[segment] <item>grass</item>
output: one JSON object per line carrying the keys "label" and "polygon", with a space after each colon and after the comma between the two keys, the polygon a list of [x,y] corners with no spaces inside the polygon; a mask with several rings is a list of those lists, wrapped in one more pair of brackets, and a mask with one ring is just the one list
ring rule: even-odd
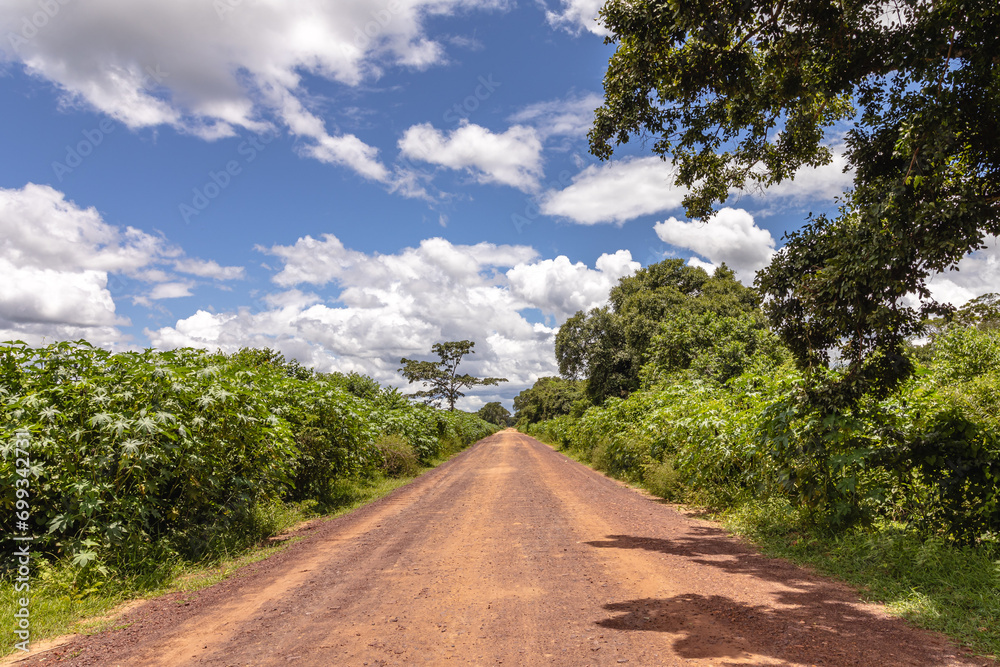
{"label": "grass", "polygon": [[[0,657],[15,652],[15,642],[19,641],[11,632],[19,597],[29,597],[31,646],[46,639],[72,633],[92,634],[110,628],[115,621],[115,609],[132,600],[148,598],[180,591],[196,591],[224,580],[241,567],[264,559],[284,549],[300,538],[293,538],[275,545],[268,545],[261,539],[254,540],[253,544],[236,547],[209,560],[197,563],[175,561],[163,563],[144,574],[130,577],[113,576],[81,585],[78,569],[66,563],[50,564],[33,558],[29,593],[15,592],[13,581],[0,580],[0,616],[8,625],[3,630],[4,642],[0,647]],[[283,533],[306,521],[320,517],[328,519],[347,513],[387,495],[453,455],[459,448],[450,446],[442,455],[413,475],[396,478],[381,476],[369,479],[337,481],[329,504],[320,507],[314,502],[294,504],[278,504],[259,510],[260,536],[264,538]]]}
{"label": "grass", "polygon": [[892,612],[923,628],[941,632],[976,653],[996,659],[1000,656],[1000,545],[994,542],[962,547],[938,538],[925,538],[904,526],[889,522],[832,535],[804,526],[793,509],[785,503],[750,501],[719,514],[719,519],[728,531],[750,539],[765,555],[785,558],[841,580],[857,588],[866,600],[882,603]]}
{"label": "grass", "polygon": [[[958,546],[939,538],[927,538],[902,525],[888,522],[836,534],[828,534],[804,521],[797,511],[785,501],[766,501],[747,499],[736,505],[710,515],[732,534],[746,538],[767,556],[784,558],[852,585],[866,601],[884,604],[890,612],[906,619],[915,626],[940,632],[979,655],[1000,659],[1000,541],[986,542],[974,547]],[[596,469],[589,450],[569,448],[559,451],[578,461]],[[655,495],[657,478],[649,475],[640,486]]]}

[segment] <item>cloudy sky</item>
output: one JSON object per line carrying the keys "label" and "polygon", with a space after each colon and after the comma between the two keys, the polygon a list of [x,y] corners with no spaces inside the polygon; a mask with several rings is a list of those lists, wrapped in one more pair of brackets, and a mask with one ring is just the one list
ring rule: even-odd
{"label": "cloudy sky", "polygon": [[[851,181],[840,160],[765,192],[735,195],[711,224],[685,219],[669,167],[637,143],[603,164],[588,154],[586,136],[611,51],[595,18],[600,0],[348,0],[288,3],[270,0],[6,0],[0,6],[0,272],[0,338],[40,343],[81,338],[114,349],[190,346],[231,350],[247,345],[271,347],[320,370],[358,371],[399,386],[399,358],[428,355],[434,342],[472,338],[477,352],[463,367],[470,373],[508,377],[511,383],[471,394],[461,406],[473,410],[489,400],[510,400],[539,376],[556,374],[552,339],[559,325],[577,310],[600,306],[619,277],[669,256],[708,268],[726,261],[747,284],[808,212],[832,211],[834,198]],[[935,283],[939,294],[957,303],[998,287],[995,247]]]}

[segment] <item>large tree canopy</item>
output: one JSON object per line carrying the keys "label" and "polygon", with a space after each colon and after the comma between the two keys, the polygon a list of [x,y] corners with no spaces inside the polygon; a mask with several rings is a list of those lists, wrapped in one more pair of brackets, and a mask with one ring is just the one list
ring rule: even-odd
{"label": "large tree canopy", "polygon": [[428,389],[417,391],[412,396],[426,398],[428,403],[438,404],[442,399],[447,402],[450,410],[454,410],[455,401],[464,395],[462,388],[485,385],[495,385],[508,380],[494,377],[477,378],[467,374],[458,375],[457,368],[461,360],[465,355],[474,353],[474,342],[465,340],[433,344],[432,351],[439,356],[440,361],[425,361],[402,358],[399,362],[404,365],[399,370],[410,383],[421,382],[429,385]]}
{"label": "large tree canopy", "polygon": [[488,402],[475,413],[483,420],[499,426],[509,426],[512,421],[512,417],[509,411],[499,402]]}
{"label": "large tree canopy", "polygon": [[561,374],[569,378],[587,378],[587,397],[597,404],[609,396],[623,397],[639,388],[641,367],[648,361],[651,341],[660,332],[661,324],[684,316],[696,317],[709,312],[721,315],[759,314],[759,297],[755,290],[745,287],[736,280],[733,272],[723,264],[711,276],[702,268],[689,266],[679,259],[670,259],[651,265],[620,281],[610,292],[608,307],[578,312],[563,324],[556,336],[555,350]]}
{"label": "large tree canopy", "polygon": [[561,415],[571,414],[575,405],[579,405],[581,401],[586,404],[584,394],[585,382],[554,377],[540,377],[533,386],[522,391],[514,398],[515,418],[520,423],[530,424],[555,418]]}
{"label": "large tree canopy", "polygon": [[[927,316],[948,310],[932,300],[925,284],[932,273],[953,267],[960,258],[982,246],[984,234],[1000,234],[1000,7],[990,0],[609,0],[600,14],[617,48],[605,76],[605,103],[598,111],[590,136],[592,152],[605,159],[632,137],[653,137],[653,152],[676,163],[676,182],[691,189],[684,202],[690,217],[705,218],[734,191],[770,185],[792,177],[801,166],[829,163],[832,145],[843,137],[845,158],[855,174],[854,190],[844,199],[839,218],[819,217],[794,235],[759,279],[772,320],[803,368],[827,365],[835,346],[849,365],[832,394],[834,404],[893,389],[911,370],[902,346]],[[908,305],[915,294],[921,305]]]}

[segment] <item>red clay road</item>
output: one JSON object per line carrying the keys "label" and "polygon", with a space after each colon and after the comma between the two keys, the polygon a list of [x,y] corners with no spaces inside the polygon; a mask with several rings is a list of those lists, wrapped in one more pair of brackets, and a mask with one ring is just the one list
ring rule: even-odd
{"label": "red clay road", "polygon": [[29,664],[114,665],[310,665],[339,666],[430,665],[877,665],[984,665],[987,661],[966,656],[939,636],[913,629],[873,605],[862,604],[852,590],[781,561],[764,558],[708,522],[692,519],[564,457],[542,443],[510,430],[491,437],[376,503],[313,528],[304,540],[209,589],[152,600],[130,611],[121,622],[124,628],[79,639],[28,659]]}

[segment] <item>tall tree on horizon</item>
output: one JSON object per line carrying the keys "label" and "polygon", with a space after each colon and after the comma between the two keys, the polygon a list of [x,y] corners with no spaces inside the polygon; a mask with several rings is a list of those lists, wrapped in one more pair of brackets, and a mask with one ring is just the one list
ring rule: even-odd
{"label": "tall tree on horizon", "polygon": [[402,358],[400,362],[403,366],[399,370],[410,383],[421,382],[430,385],[429,389],[417,391],[412,396],[426,398],[428,403],[436,405],[442,400],[448,402],[449,410],[454,411],[455,402],[464,395],[460,388],[470,388],[474,386],[497,385],[501,382],[508,382],[506,378],[487,377],[479,378],[466,374],[458,375],[457,368],[463,357],[474,352],[474,341],[464,340],[433,344],[432,351],[440,357],[440,361],[425,361]]}

